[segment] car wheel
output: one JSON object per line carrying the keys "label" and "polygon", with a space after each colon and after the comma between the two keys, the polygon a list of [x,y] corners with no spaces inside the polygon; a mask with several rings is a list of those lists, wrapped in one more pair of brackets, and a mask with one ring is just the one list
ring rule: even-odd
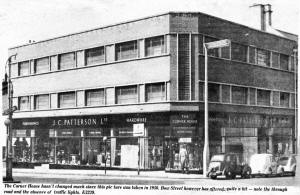
{"label": "car wheel", "polygon": [[225,174],[226,179],[234,179],[235,177],[235,175],[231,169],[230,169],[226,171]]}
{"label": "car wheel", "polygon": [[280,174],[278,175],[282,177],[283,175],[284,177],[284,169],[283,168],[279,168],[279,171],[278,169],[277,174]]}
{"label": "car wheel", "polygon": [[243,173],[242,177],[245,178],[251,178],[251,175],[252,171],[250,167],[247,167],[246,170],[243,171]]}
{"label": "car wheel", "polygon": [[212,179],[216,179],[218,177],[215,175],[210,175],[211,180]]}

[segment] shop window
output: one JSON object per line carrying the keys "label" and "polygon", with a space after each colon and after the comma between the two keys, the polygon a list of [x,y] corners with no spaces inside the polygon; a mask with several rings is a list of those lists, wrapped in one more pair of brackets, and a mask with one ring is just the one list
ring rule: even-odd
{"label": "shop window", "polygon": [[115,48],[116,54],[116,60],[124,60],[129,59],[136,58],[138,53],[137,46],[137,41],[129,41],[131,42],[119,43],[121,44],[116,44]]}
{"label": "shop window", "polygon": [[226,103],[230,103],[230,86],[228,85],[222,85],[222,102]]}
{"label": "shop window", "polygon": [[49,109],[49,95],[45,94],[46,95],[39,95],[35,96],[35,99],[34,106],[36,110],[47,109]]}
{"label": "shop window", "polygon": [[272,67],[275,68],[279,68],[279,53],[273,52],[272,53]]}
{"label": "shop window", "polygon": [[266,66],[270,66],[270,52],[266,50],[261,49],[257,49],[257,64],[259,65]]}
{"label": "shop window", "polygon": [[235,60],[245,62],[247,61],[247,46],[242,45],[234,43],[231,44],[232,60]]}
{"label": "shop window", "polygon": [[150,84],[146,85],[146,100],[147,102],[156,101],[164,101],[166,97],[165,96],[165,83],[158,83],[154,84]]}
{"label": "shop window", "polygon": [[28,96],[22,96],[24,97],[19,97],[19,110],[23,111],[24,110],[30,110],[30,97]]}
{"label": "shop window", "polygon": [[35,61],[34,67],[35,73],[44,73],[49,71],[49,58],[47,57],[43,58],[37,59]]}
{"label": "shop window", "polygon": [[263,90],[259,89],[257,91],[257,105],[268,106],[270,106],[270,101],[271,91],[267,90]]}
{"label": "shop window", "polygon": [[[17,130],[16,135],[16,137],[12,138],[12,143],[13,143],[12,147],[13,153],[13,161],[20,162],[30,162],[30,152],[31,148],[30,141],[31,138],[30,137],[26,137],[26,130]],[[24,131],[25,133],[25,135],[19,135],[19,131],[20,132],[23,134]]]}
{"label": "shop window", "polygon": [[75,92],[64,92],[66,93],[62,93],[58,94],[59,99],[58,106],[60,108],[74,107],[75,105]]}
{"label": "shop window", "polygon": [[75,67],[75,54],[73,51],[72,53],[60,54],[59,57],[59,70],[69,69]]}
{"label": "shop window", "polygon": [[97,89],[93,90],[90,90],[86,91],[86,106],[96,106],[103,105],[105,104],[104,89]]}
{"label": "shop window", "polygon": [[164,36],[158,36],[160,37],[155,37],[146,39],[145,41],[145,45],[146,49],[145,48],[146,56],[160,55],[164,53],[164,49],[165,45],[164,40]]}
{"label": "shop window", "polygon": [[289,56],[288,55],[280,54],[280,68],[283,70],[289,70],[289,66],[288,68],[289,64]]}
{"label": "shop window", "polygon": [[102,63],[106,60],[105,59],[104,47],[99,47],[95,48],[89,49],[85,51],[86,63],[86,65],[88,65]]}
{"label": "shop window", "polygon": [[281,92],[280,93],[280,106],[283,107],[289,107],[289,103],[290,95],[289,93]]}
{"label": "shop window", "polygon": [[249,63],[256,64],[256,49],[253,47],[249,47]]}
{"label": "shop window", "polygon": [[232,103],[239,104],[247,104],[247,90],[248,92],[247,88],[243,87],[240,87],[232,86]]}
{"label": "shop window", "polygon": [[122,87],[116,88],[116,103],[119,104],[133,103],[137,103],[137,86],[125,86],[127,87]]}
{"label": "shop window", "polygon": [[19,74],[17,75],[21,76],[25,76],[30,74],[30,66],[29,61],[24,61],[26,62],[21,62],[17,65],[19,65]]}
{"label": "shop window", "polygon": [[220,85],[218,84],[209,83],[208,86],[208,101],[213,102],[219,102],[220,98]]}

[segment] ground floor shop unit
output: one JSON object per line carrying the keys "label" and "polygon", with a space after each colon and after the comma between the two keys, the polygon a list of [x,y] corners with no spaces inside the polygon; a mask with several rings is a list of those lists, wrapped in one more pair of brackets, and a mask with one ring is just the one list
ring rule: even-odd
{"label": "ground floor shop unit", "polygon": [[[185,169],[192,171],[201,171],[204,140],[204,118],[203,113],[193,112],[165,112],[161,113],[150,113],[107,115],[68,116],[56,117],[13,119],[13,154],[15,162],[46,163],[62,166],[93,167],[100,167],[127,169],[158,170],[164,169],[168,171],[181,171]],[[209,148],[210,156],[220,153],[230,152],[239,154],[241,161],[247,162],[252,154],[259,153],[270,153],[281,155],[295,152],[295,125],[293,116],[269,115],[210,112],[209,117]]]}

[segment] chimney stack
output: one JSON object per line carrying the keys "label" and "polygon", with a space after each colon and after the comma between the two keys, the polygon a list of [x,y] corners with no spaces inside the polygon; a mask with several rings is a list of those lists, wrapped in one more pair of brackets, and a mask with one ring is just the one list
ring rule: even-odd
{"label": "chimney stack", "polygon": [[[260,23],[261,29],[262,31],[266,31],[266,27],[267,25],[271,26],[272,24],[272,8],[271,4],[254,4],[251,6],[249,7],[255,7],[259,6],[260,8]],[[266,16],[269,19],[267,20],[266,21]],[[266,8],[267,6],[267,10]]]}

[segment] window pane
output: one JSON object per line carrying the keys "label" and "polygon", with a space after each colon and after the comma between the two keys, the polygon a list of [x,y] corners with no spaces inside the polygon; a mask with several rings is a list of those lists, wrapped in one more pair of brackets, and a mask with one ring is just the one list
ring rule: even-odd
{"label": "window pane", "polygon": [[75,54],[73,53],[68,53],[66,54],[61,54],[59,57],[59,68],[60,70],[67,69],[75,67]]}
{"label": "window pane", "polygon": [[229,103],[230,101],[230,86],[228,85],[222,85],[222,102]]}
{"label": "window pane", "polygon": [[229,59],[230,57],[230,47],[224,47],[220,48],[221,50],[221,57],[224,58]]}
{"label": "window pane", "polygon": [[272,67],[277,68],[279,68],[279,53],[272,52]]}
{"label": "window pane", "polygon": [[201,54],[205,53],[202,51],[204,51],[203,44],[203,40],[204,36],[202,35],[198,35],[199,43],[199,53]]}
{"label": "window pane", "polygon": [[29,61],[25,61],[27,62],[23,62],[19,63],[19,76],[23,76],[28,75],[30,74],[29,69],[30,71],[29,66]]}
{"label": "window pane", "polygon": [[291,64],[290,69],[291,71],[295,71],[295,57],[294,56],[290,56],[291,61],[290,64]]}
{"label": "window pane", "polygon": [[288,66],[289,62],[288,64],[289,60],[289,56],[288,55],[280,54],[280,68],[283,70],[289,70]]}
{"label": "window pane", "polygon": [[41,73],[48,72],[49,70],[49,59],[47,56],[46,58],[42,58],[35,60],[35,73]]}
{"label": "window pane", "polygon": [[246,46],[234,43],[232,43],[231,46],[232,55],[232,59],[235,60],[246,62],[247,60],[247,48]]}
{"label": "window pane", "polygon": [[19,109],[22,110],[29,110],[30,109],[30,105],[29,96],[25,96],[23,97],[19,97]]}
{"label": "window pane", "polygon": [[128,42],[119,44],[116,45],[116,60],[122,60],[136,58],[137,56],[137,41],[130,41],[132,42]]}
{"label": "window pane", "polygon": [[199,101],[203,101],[204,99],[204,83],[203,82],[199,82]]}
{"label": "window pane", "polygon": [[215,102],[219,102],[220,96],[220,91],[219,86],[220,86],[219,84],[215,84],[209,83],[208,86],[208,101]]}
{"label": "window pane", "polygon": [[290,96],[289,95],[291,94],[288,93],[280,92],[280,106],[285,107],[289,107],[289,100]]}
{"label": "window pane", "polygon": [[92,90],[86,91],[86,104],[87,106],[91,106],[104,105],[105,102],[103,101],[105,100],[104,95],[104,89],[99,89],[95,90]]}
{"label": "window pane", "polygon": [[232,89],[232,103],[241,104],[247,104],[247,88],[241,87],[237,87],[233,86]]}
{"label": "window pane", "polygon": [[256,60],[255,49],[254,47],[249,47],[249,63],[256,64]]}
{"label": "window pane", "polygon": [[257,50],[257,64],[260,65],[266,66],[270,66],[270,52],[266,50],[258,49]]}
{"label": "window pane", "polygon": [[[219,57],[219,48],[214,48],[216,49],[209,49],[208,51],[208,55],[216,57]],[[205,43],[213,42],[218,40],[218,39],[210,37],[205,37]]]}
{"label": "window pane", "polygon": [[116,91],[117,100],[117,104],[133,103],[137,103],[137,86],[128,86],[130,87],[125,87],[117,88]]}
{"label": "window pane", "polygon": [[290,94],[291,98],[291,107],[294,108],[295,108],[295,103],[296,99],[295,98],[295,94],[292,93]]}
{"label": "window pane", "polygon": [[63,93],[59,94],[59,108],[72,107],[76,106],[75,105],[75,92],[66,92],[68,93]]}
{"label": "window pane", "polygon": [[161,37],[156,37],[150,38],[145,40],[146,52],[146,56],[159,55],[164,53],[164,36],[159,36]]}
{"label": "window pane", "polygon": [[86,50],[86,64],[88,65],[92,64],[103,63],[105,59],[104,51],[104,47],[97,47],[99,48],[95,48]]}
{"label": "window pane", "polygon": [[158,83],[156,84],[152,84],[146,85],[146,100],[147,102],[154,101],[164,101],[165,99],[165,84],[163,83]]}
{"label": "window pane", "polygon": [[256,103],[256,89],[254,88],[250,88],[250,103],[251,105],[255,105]]}
{"label": "window pane", "polygon": [[49,107],[49,95],[37,95],[39,96],[35,96],[35,109],[39,110],[40,109],[48,109]]}
{"label": "window pane", "polygon": [[271,92],[267,90],[259,90],[258,88],[257,93],[257,105],[261,105],[270,106],[270,96]]}

